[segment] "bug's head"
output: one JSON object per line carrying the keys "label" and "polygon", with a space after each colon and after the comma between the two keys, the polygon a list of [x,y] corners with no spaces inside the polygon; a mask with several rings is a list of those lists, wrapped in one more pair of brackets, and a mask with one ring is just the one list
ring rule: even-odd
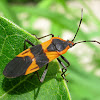
{"label": "bug's head", "polygon": [[74,43],[71,41],[68,40],[66,41],[70,48],[74,46]]}

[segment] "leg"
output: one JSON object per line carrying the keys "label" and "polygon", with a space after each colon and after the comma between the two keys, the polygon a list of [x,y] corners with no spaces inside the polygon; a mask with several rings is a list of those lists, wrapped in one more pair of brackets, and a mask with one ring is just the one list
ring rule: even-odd
{"label": "leg", "polygon": [[48,64],[47,64],[45,69],[41,77],[40,82],[42,83],[44,81],[46,74],[48,70]]}
{"label": "leg", "polygon": [[[70,65],[69,61],[64,57],[62,55],[60,56],[69,65],[67,67],[69,67]],[[63,66],[62,73],[65,68]],[[65,67],[66,67],[66,66]],[[67,68],[66,69],[67,69]]]}
{"label": "leg", "polygon": [[37,75],[37,76],[40,82],[40,79],[38,71],[36,71]]}
{"label": "leg", "polygon": [[[66,80],[67,82],[69,81],[65,79],[65,73],[67,70],[67,68],[70,64],[68,62],[68,66],[66,67],[63,62],[60,62],[62,61],[58,58],[57,57],[58,62],[63,66],[62,71],[62,75],[61,73],[62,78]],[[66,60],[67,60],[67,59],[66,58]],[[64,70],[65,68],[65,71]]]}
{"label": "leg", "polygon": [[61,55],[59,56],[69,65],[66,67],[70,66],[70,64],[68,60],[64,57]]}
{"label": "leg", "polygon": [[37,74],[38,78],[41,83],[44,81],[48,68],[48,64],[47,64],[45,69],[41,77],[41,80],[38,73],[37,71]]}
{"label": "leg", "polygon": [[[61,61],[58,57],[57,59],[58,61],[63,67],[61,77],[62,75],[62,78],[68,82],[69,81],[65,79],[65,72],[67,71],[67,67],[65,66],[63,62],[61,62]],[[65,70],[64,72],[63,70],[64,68]]]}
{"label": "leg", "polygon": [[35,34],[31,34],[34,35],[38,40],[46,37],[52,35],[53,38],[54,36],[55,35],[51,34],[38,38]]}
{"label": "leg", "polygon": [[26,39],[24,42],[24,51],[26,48],[26,42],[33,46],[36,46],[28,40]]}

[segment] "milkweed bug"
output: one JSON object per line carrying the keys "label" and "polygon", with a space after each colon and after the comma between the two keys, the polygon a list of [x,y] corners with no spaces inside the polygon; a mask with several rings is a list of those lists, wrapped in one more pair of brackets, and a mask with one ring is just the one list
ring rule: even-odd
{"label": "milkweed bug", "polygon": [[[62,78],[66,80],[67,81],[65,78],[65,72],[67,71],[67,67],[70,66],[70,64],[68,60],[64,57],[63,58],[62,54],[66,53],[68,49],[74,46],[79,43],[88,42],[95,42],[99,44],[100,44],[100,42],[93,40],[95,41],[88,40],[90,41],[82,41],[74,43],[75,42],[73,42],[78,32],[82,21],[83,15],[83,10],[82,8],[81,15],[81,19],[76,33],[73,39],[72,40],[72,41],[67,40],[67,41],[62,39],[59,37],[54,37],[54,35],[52,34],[47,35],[40,38],[35,37],[38,39],[42,39],[43,38],[51,35],[52,37],[51,39],[45,42],[38,45],[35,45],[28,40],[25,40],[24,45],[24,47],[26,50],[17,55],[14,59],[7,64],[3,72],[4,76],[8,78],[14,78],[18,77],[22,75],[26,75],[32,73],[32,72],[36,72],[42,67],[45,65],[46,65],[46,67],[44,71],[40,80],[40,82],[43,82],[47,72],[48,68],[48,63],[55,59],[56,57],[58,61],[63,67],[62,70],[62,75],[61,73]],[[66,67],[62,61],[58,58],[59,56],[69,65],[67,66]],[[26,49],[26,42],[28,42],[31,46],[32,44],[32,47],[28,49]]]}

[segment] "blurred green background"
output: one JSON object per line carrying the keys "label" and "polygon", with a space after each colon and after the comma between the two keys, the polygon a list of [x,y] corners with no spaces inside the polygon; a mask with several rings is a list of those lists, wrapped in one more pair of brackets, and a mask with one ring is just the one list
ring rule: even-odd
{"label": "blurred green background", "polygon": [[[99,9],[100,1],[98,0],[48,0],[0,0],[0,16],[2,16],[10,20],[25,30],[31,33],[31,34],[35,34],[39,37],[52,33],[56,36],[59,36],[66,40],[68,40],[66,39],[72,40],[77,30],[81,15],[81,8],[83,8],[83,21],[81,25],[80,29],[76,38],[75,41],[86,40],[95,40],[100,41],[100,16]],[[100,45],[99,45],[95,43],[82,43],[84,44],[79,44],[69,50],[64,56],[67,58],[71,65],[68,69],[67,73],[71,73],[65,77],[69,80],[68,85],[72,100],[100,100]]]}

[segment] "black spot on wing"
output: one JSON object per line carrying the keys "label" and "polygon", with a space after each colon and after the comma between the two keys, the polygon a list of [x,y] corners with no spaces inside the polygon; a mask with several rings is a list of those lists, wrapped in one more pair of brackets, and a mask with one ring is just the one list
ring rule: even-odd
{"label": "black spot on wing", "polygon": [[36,63],[40,68],[47,64],[49,61],[49,60],[46,55],[47,54],[43,53],[35,57],[36,61]]}
{"label": "black spot on wing", "polygon": [[48,46],[47,50],[50,51],[57,51],[57,50],[53,43],[52,43]]}
{"label": "black spot on wing", "polygon": [[43,50],[41,44],[34,46],[30,48],[31,52],[35,57],[38,56],[38,55],[43,53]]}
{"label": "black spot on wing", "polygon": [[30,48],[30,49],[36,60],[36,63],[39,67],[40,68],[47,64],[49,61],[49,60],[46,55],[45,52],[44,52],[41,44],[34,46]]}
{"label": "black spot on wing", "polygon": [[25,73],[27,69],[30,65],[32,62],[31,58],[28,56],[27,56],[23,58],[21,57],[16,57],[11,61],[7,64],[3,72],[4,76],[8,77],[9,78],[14,78],[20,76],[25,74],[23,73]]}
{"label": "black spot on wing", "polygon": [[51,44],[48,46],[47,50],[50,51],[60,51],[58,52],[62,51],[69,45],[67,41],[63,41],[59,39],[53,39]]}

